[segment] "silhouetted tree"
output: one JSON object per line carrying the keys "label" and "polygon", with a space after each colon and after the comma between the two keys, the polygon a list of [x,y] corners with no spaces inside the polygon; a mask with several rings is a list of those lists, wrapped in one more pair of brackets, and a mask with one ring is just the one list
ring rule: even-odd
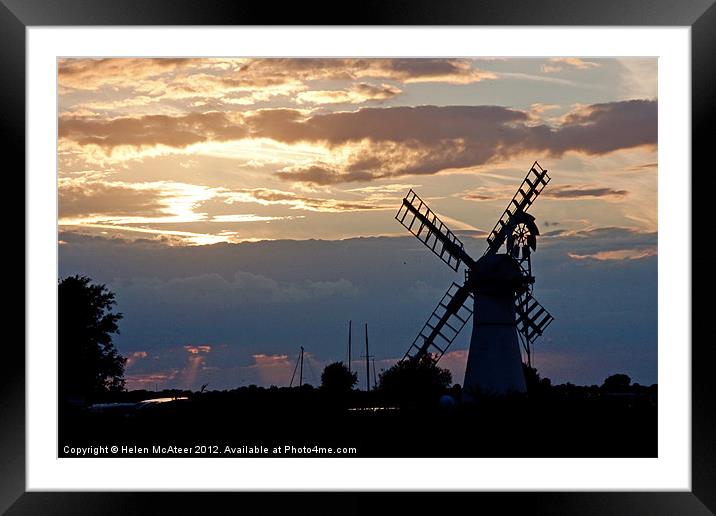
{"label": "silhouetted tree", "polygon": [[112,312],[115,303],[115,294],[102,285],[92,284],[90,278],[77,275],[60,280],[58,287],[58,341],[59,391],[62,399],[79,397],[84,399],[91,398],[103,393],[124,390],[123,376],[126,359],[119,355],[112,342],[112,334],[119,333],[117,322],[123,317],[121,313]]}
{"label": "silhouetted tree", "polygon": [[434,399],[448,389],[452,382],[452,376],[449,370],[438,367],[430,357],[424,355],[420,360],[406,360],[399,362],[380,374],[379,389],[389,395],[404,401],[411,401],[426,402]]}
{"label": "silhouetted tree", "polygon": [[358,380],[357,373],[349,371],[347,367],[341,362],[334,362],[325,367],[321,375],[321,388],[333,393],[349,392],[354,387]]}
{"label": "silhouetted tree", "polygon": [[536,368],[527,365],[523,363],[522,366],[525,378],[527,391],[530,394],[537,394],[547,392],[551,387],[551,380],[548,378],[541,378]]}
{"label": "silhouetted tree", "polygon": [[602,386],[602,390],[609,392],[624,392],[628,391],[631,383],[631,379],[628,375],[624,374],[615,374],[606,378]]}

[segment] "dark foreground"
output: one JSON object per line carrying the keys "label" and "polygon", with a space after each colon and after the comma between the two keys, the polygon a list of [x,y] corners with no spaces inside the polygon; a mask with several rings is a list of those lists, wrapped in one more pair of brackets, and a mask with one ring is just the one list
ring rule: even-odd
{"label": "dark foreground", "polygon": [[[395,401],[383,399],[379,393],[353,392],[346,396],[331,396],[320,390],[305,387],[298,389],[242,389],[225,392],[192,393],[175,391],[157,394],[140,391],[122,393],[110,401],[124,404],[89,408],[61,405],[58,456],[63,457],[344,457],[657,457],[657,408],[655,387],[627,393],[604,393],[591,388],[555,389],[547,395],[481,400],[475,404],[458,404],[447,406],[436,399],[422,405],[404,403],[397,409]],[[132,404],[141,400],[161,396],[188,397],[163,403]]]}

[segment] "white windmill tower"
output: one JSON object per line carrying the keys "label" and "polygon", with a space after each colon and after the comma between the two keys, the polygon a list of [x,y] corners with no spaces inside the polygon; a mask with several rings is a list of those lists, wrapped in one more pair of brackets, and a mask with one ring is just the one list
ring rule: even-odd
{"label": "white windmill tower", "polygon": [[[464,394],[469,400],[471,393],[503,394],[526,391],[520,348],[520,340],[525,351],[527,364],[531,366],[532,345],[554,318],[532,297],[532,286],[535,280],[531,267],[531,254],[536,248],[536,238],[539,234],[534,218],[526,212],[550,179],[545,169],[535,162],[508,206],[487,238],[488,248],[476,262],[465,252],[462,242],[440,220],[414,192],[410,190],[396,216],[397,220],[456,272],[462,263],[466,265],[465,280],[462,285],[452,284],[411,345],[402,360],[415,360],[427,355],[437,363],[468,321],[475,314],[463,389]],[[504,244],[505,252],[500,252]]]}

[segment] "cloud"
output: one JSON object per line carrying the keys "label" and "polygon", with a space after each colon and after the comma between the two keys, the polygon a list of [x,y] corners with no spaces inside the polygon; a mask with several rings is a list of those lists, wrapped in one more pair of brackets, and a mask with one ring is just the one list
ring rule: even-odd
{"label": "cloud", "polygon": [[224,197],[228,203],[240,202],[251,203],[257,203],[263,205],[286,205],[294,209],[318,212],[327,212],[331,213],[361,211],[393,208],[393,206],[384,206],[367,202],[354,202],[304,196],[281,190],[261,188],[254,189],[235,189],[225,193]]}
{"label": "cloud", "polygon": [[[186,344],[188,345],[163,347],[152,352],[151,357],[147,351],[132,352],[129,356],[126,379],[128,388],[153,390],[155,386],[159,388],[198,388],[199,380],[206,370],[212,369],[207,363],[207,359],[212,351],[212,346],[207,344],[197,345]],[[142,362],[137,361],[138,357]]]}
{"label": "cloud", "polygon": [[81,59],[67,58],[58,60],[58,80],[61,88],[70,88],[84,90],[95,90],[102,86],[120,84],[145,78],[154,77],[193,64],[197,64],[202,61],[191,58],[121,58]]}
{"label": "cloud", "polygon": [[206,355],[210,353],[212,348],[210,345],[185,345],[184,348],[188,353],[188,364],[183,371],[183,386],[186,388],[193,388],[195,387],[200,370],[205,367],[206,359]]}
{"label": "cloud", "polygon": [[126,388],[129,390],[138,390],[142,389],[149,390],[153,390],[160,385],[164,388],[169,384],[172,388],[171,384],[180,374],[180,370],[169,370],[165,371],[159,371],[147,373],[129,374],[125,375]]}
{"label": "cloud", "polygon": [[147,358],[148,354],[146,351],[137,351],[129,353],[126,357],[126,370],[130,369],[138,361]]}
{"label": "cloud", "polygon": [[230,222],[234,223],[251,222],[261,222],[281,220],[290,220],[297,217],[264,216],[261,216],[253,214],[229,214],[227,215],[215,215],[208,219],[212,222]]}
{"label": "cloud", "polygon": [[[590,185],[568,185],[551,185],[541,193],[542,197],[564,200],[571,200],[589,198],[622,199],[630,193],[626,190]],[[491,187],[479,187],[457,195],[466,200],[479,201],[507,201],[515,194],[516,190],[514,186],[493,186]]]}
{"label": "cloud", "polygon": [[[263,188],[241,189],[214,188],[184,183],[161,182],[139,183],[92,181],[66,179],[59,182],[60,218],[66,223],[96,222],[100,219],[105,222],[113,222],[119,224],[133,222],[171,222],[204,220],[218,222],[257,222],[297,218],[292,217],[264,216],[244,213],[211,215],[198,212],[206,201],[217,199],[227,204],[242,203],[254,203],[262,205],[285,205],[298,210],[325,212],[361,211],[390,208],[373,202],[359,202],[328,198],[311,197],[282,190]],[[395,190],[396,185],[389,185],[364,191],[368,196]]]}
{"label": "cloud", "polygon": [[355,181],[362,181],[413,174],[433,174],[443,170],[473,167],[525,153],[543,153],[556,158],[571,151],[593,154],[604,154],[622,149],[656,144],[657,120],[657,101],[642,100],[592,105],[570,114],[561,125],[554,127],[534,123],[528,113],[498,106],[432,106],[377,108],[366,108],[351,112],[303,115],[293,110],[274,110],[257,112],[248,119],[252,134],[289,144],[304,142],[326,145],[329,149],[342,148],[346,151],[343,162],[331,163],[317,161],[284,169],[277,174],[283,179],[323,185]]}
{"label": "cloud", "polygon": [[218,233],[204,233],[176,230],[168,230],[135,226],[130,226],[113,223],[77,222],[71,221],[74,223],[60,222],[60,226],[73,227],[77,230],[81,230],[85,228],[102,229],[104,234],[108,234],[117,240],[123,239],[134,233],[138,233],[142,235],[151,235],[152,239],[142,238],[138,240],[162,243],[168,245],[192,246],[201,245],[209,245],[224,242],[233,242],[252,241],[252,238],[243,238],[237,232],[227,231],[222,231]]}
{"label": "cloud", "polygon": [[212,347],[209,345],[199,345],[195,346],[191,345],[185,345],[184,348],[186,351],[192,355],[196,355],[204,353],[205,354],[211,352]]}
{"label": "cloud", "polygon": [[[657,242],[657,232],[647,231],[631,227],[606,226],[608,227],[590,227],[574,229],[559,229],[543,233],[540,240],[543,246],[572,246],[572,251],[578,246],[578,254],[594,254],[599,251],[606,250],[613,250],[627,248],[646,248],[655,247]],[[583,224],[589,221],[576,221]],[[553,226],[558,224],[552,223]]]}
{"label": "cloud", "polygon": [[296,95],[296,99],[299,104],[305,103],[312,104],[324,104],[347,103],[355,104],[362,103],[369,101],[383,101],[394,97],[398,95],[403,91],[398,88],[387,84],[375,85],[364,83],[358,83],[345,90],[312,90],[301,92]]}
{"label": "cloud", "polygon": [[[246,233],[226,230],[225,224],[302,220],[303,215],[269,215],[252,213],[242,208],[237,214],[226,205],[257,204],[263,206],[286,206],[293,210],[321,213],[341,213],[388,209],[394,209],[394,203],[384,204],[385,197],[378,194],[363,194],[364,199],[341,199],[314,197],[281,190],[263,188],[241,189],[214,188],[184,183],[173,183],[160,181],[145,183],[108,182],[79,179],[61,179],[59,185],[59,226],[110,233],[116,235],[136,234],[147,235],[176,244],[199,245],[252,240]],[[202,223],[195,232],[175,228],[171,224]]]}
{"label": "cloud", "polygon": [[317,113],[306,116],[295,110],[259,110],[249,119],[254,136],[271,138],[286,143],[302,141],[322,142],[330,146],[335,146],[366,139],[376,142],[414,142],[429,144],[439,140],[451,140],[480,135],[484,132],[503,126],[527,121],[528,115],[524,112],[497,106],[401,106],[388,108],[365,108],[350,112]]}
{"label": "cloud", "polygon": [[328,161],[324,159],[284,168],[278,172],[278,177],[286,180],[323,185],[417,174],[433,174],[443,170],[473,167],[529,152],[558,157],[569,151],[595,155],[646,145],[655,146],[657,141],[657,102],[650,100],[634,100],[582,106],[565,116],[561,125],[553,126],[536,123],[529,113],[499,106],[431,106],[376,108],[365,108],[349,112],[315,113],[292,109],[264,109],[246,113],[194,113],[175,117],[160,115],[118,118],[107,120],[69,116],[60,118],[60,137],[80,145],[96,145],[108,150],[124,145],[138,147],[160,145],[182,148],[195,143],[253,138],[266,138],[288,145],[304,143],[326,146]]}
{"label": "cloud", "polygon": [[71,225],[92,223],[97,224],[165,223],[190,222],[206,219],[207,214],[194,211],[197,205],[220,194],[222,189],[213,188],[185,183],[162,181],[139,183],[88,181],[81,179],[61,179],[59,186],[59,198],[60,224]]}
{"label": "cloud", "polygon": [[656,170],[658,167],[658,163],[654,162],[652,163],[647,163],[633,166],[628,168],[629,171],[647,171]]}
{"label": "cloud", "polygon": [[[138,109],[162,101],[180,101],[195,107],[211,104],[215,107],[223,105],[252,105],[281,95],[293,97],[303,102],[322,103],[348,102],[353,103],[390,98],[400,93],[400,88],[386,84],[374,85],[364,81],[373,79],[410,82],[441,82],[459,84],[467,84],[496,78],[495,74],[475,68],[472,59],[414,58],[382,59],[292,58],[285,59],[213,58],[131,58],[77,59],[61,59],[58,66],[58,79],[61,94],[74,91],[103,91],[109,93],[102,101],[74,104],[61,98],[63,110],[85,110],[116,111],[131,107]],[[309,83],[319,81],[346,81],[355,83],[348,88],[303,92],[310,89]]]}
{"label": "cloud", "polygon": [[549,64],[545,64],[541,66],[541,71],[545,73],[555,73],[561,71],[566,67],[581,70],[587,70],[601,66],[601,64],[593,61],[587,61],[583,59],[574,57],[563,57],[561,58],[551,58],[548,60]]}
{"label": "cloud", "polygon": [[[145,362],[139,370],[134,370],[125,375],[128,389],[132,389],[179,388],[199,389],[204,382],[211,386],[236,388],[241,385],[256,384],[267,386],[272,385],[288,385],[297,359],[284,353],[250,353],[247,359],[236,355],[235,350],[225,344],[214,350],[218,356],[212,356],[201,348],[212,348],[212,346],[186,346],[172,346],[156,350],[152,360]],[[305,364],[304,375],[304,384],[308,379],[312,383],[320,382],[319,375],[324,363],[306,351],[304,355]],[[298,371],[294,382],[298,383]]]}
{"label": "cloud", "polygon": [[557,110],[561,108],[561,106],[554,104],[539,103],[535,103],[530,106],[531,112],[537,115],[541,115],[546,112],[551,111]]}
{"label": "cloud", "polygon": [[513,197],[516,191],[516,187],[513,185],[504,185],[502,186],[482,186],[457,194],[459,196],[463,199],[473,201],[491,201],[502,200],[507,201]]}
{"label": "cloud", "polygon": [[291,363],[287,354],[261,354],[252,354],[254,363],[251,368],[255,369],[262,384],[265,385],[284,385],[288,383],[291,377],[291,373],[294,367]]}
{"label": "cloud", "polygon": [[560,229],[543,233],[540,243],[541,249],[558,250],[561,257],[570,259],[576,262],[590,263],[601,262],[629,262],[658,257],[657,233],[624,227],[594,227],[583,229]]}
{"label": "cloud", "polygon": [[363,78],[390,79],[406,82],[443,82],[463,84],[496,78],[495,74],[474,68],[472,59],[420,58],[384,58],[370,59],[361,58],[349,59],[327,58],[288,59],[259,59],[247,61],[240,71],[246,75],[279,78],[291,77],[303,80],[353,80]]}
{"label": "cloud", "polygon": [[[234,298],[233,306],[251,306],[270,304],[288,304],[313,301],[332,298],[351,297],[357,294],[355,286],[343,278],[331,281],[279,281],[260,275],[238,271],[229,278],[225,278],[218,274],[212,273],[173,279],[166,282],[155,280],[137,280],[131,288],[147,291],[158,303],[186,307],[201,305],[202,310],[209,308],[225,310],[226,306],[219,306],[228,298]],[[184,348],[190,353],[195,354],[192,350],[203,353],[211,350],[197,346],[188,346]]]}
{"label": "cloud", "polygon": [[383,194],[404,193],[410,189],[419,187],[421,185],[409,184],[403,184],[398,183],[394,184],[387,184],[356,188],[345,190],[348,192],[358,192],[372,195]]}
{"label": "cloud", "polygon": [[109,119],[84,117],[69,115],[59,116],[59,137],[81,145],[96,145],[108,151],[120,146],[129,146],[137,148],[160,145],[181,148],[201,142],[238,140],[249,136],[239,117],[233,117],[229,114],[218,112],[192,113],[179,116],[157,115],[149,115],[133,117],[121,117]]}
{"label": "cloud", "polygon": [[569,257],[575,260],[617,261],[628,260],[637,260],[657,256],[658,252],[656,247],[650,247],[648,248],[619,249],[607,251],[602,251],[592,254],[586,254],[568,253]]}
{"label": "cloud", "polygon": [[115,184],[104,182],[80,182],[60,181],[58,190],[59,200],[59,217],[63,218],[94,215],[100,214],[108,216],[131,216],[156,217],[164,215],[168,205],[163,198],[162,190],[158,188],[139,188],[135,185],[121,184]]}
{"label": "cloud", "polygon": [[558,186],[550,186],[543,194],[544,197],[563,199],[598,198],[616,198],[621,199],[630,193],[626,190],[609,188],[610,187],[598,187],[586,185],[560,185]]}

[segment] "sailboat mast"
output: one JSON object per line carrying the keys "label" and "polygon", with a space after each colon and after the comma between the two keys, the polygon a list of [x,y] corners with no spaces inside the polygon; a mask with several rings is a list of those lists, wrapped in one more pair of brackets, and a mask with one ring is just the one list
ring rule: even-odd
{"label": "sailboat mast", "polygon": [[370,357],[369,353],[368,332],[368,326],[366,322],[365,327],[365,335],[366,357],[366,370],[367,378],[366,376],[367,382],[367,391],[370,391]]}
{"label": "sailboat mast", "polygon": [[348,369],[349,373],[351,372],[352,352],[351,348],[352,330],[352,320],[349,320],[349,325],[348,346]]}

